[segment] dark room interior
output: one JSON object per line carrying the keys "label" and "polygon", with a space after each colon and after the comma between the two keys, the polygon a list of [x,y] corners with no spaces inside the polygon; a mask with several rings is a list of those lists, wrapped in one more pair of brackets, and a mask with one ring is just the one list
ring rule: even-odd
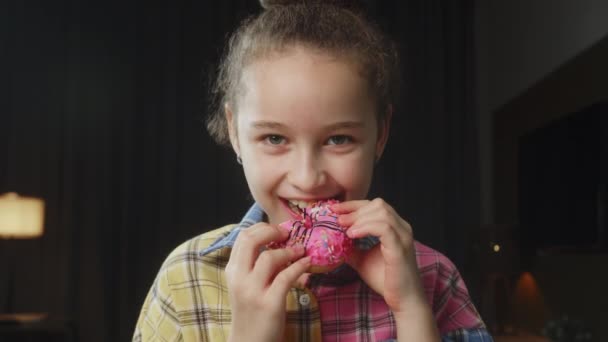
{"label": "dark room interior", "polygon": [[[0,341],[130,341],[143,302],[163,261],[181,242],[229,223],[237,223],[253,200],[233,151],[212,141],[203,125],[210,103],[208,92],[228,35],[242,20],[262,9],[256,0],[204,1],[180,0],[126,1],[78,1],[0,0],[0,318]],[[382,197],[413,225],[416,239],[446,254],[460,270],[473,301],[495,342],[608,341],[608,297],[602,293],[608,288],[608,18],[608,4],[604,1],[538,1],[428,0],[376,1],[360,1],[367,14],[396,42],[401,56],[403,82],[386,151],[377,166],[369,198]],[[3,204],[18,197],[41,200],[29,203],[35,211],[26,215],[39,232],[12,233],[1,226],[18,210]]]}

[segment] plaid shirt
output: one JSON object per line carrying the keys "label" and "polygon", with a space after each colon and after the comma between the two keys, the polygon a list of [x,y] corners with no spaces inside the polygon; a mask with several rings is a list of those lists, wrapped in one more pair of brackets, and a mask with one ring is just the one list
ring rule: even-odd
{"label": "plaid shirt", "polygon": [[[134,332],[133,341],[226,341],[230,331],[231,317],[228,292],[225,277],[225,268],[230,255],[230,248],[241,230],[261,221],[264,214],[259,206],[253,205],[239,225],[231,225],[203,234],[184,243],[171,253],[162,266],[146,298]],[[396,326],[394,317],[382,297],[369,288],[350,267],[345,265],[330,274],[314,274],[310,276],[305,288],[292,288],[286,297],[286,341],[396,341]],[[426,294],[433,311],[443,341],[488,342],[492,340],[468,295],[466,287],[455,266],[446,257],[416,241],[415,247],[418,265]],[[356,241],[359,248],[368,249],[378,243],[377,239],[367,238]]]}

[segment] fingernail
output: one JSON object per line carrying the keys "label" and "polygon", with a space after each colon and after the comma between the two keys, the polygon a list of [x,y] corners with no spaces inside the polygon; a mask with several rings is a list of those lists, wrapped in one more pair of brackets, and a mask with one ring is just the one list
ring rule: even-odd
{"label": "fingernail", "polygon": [[358,230],[356,229],[348,229],[346,232],[347,236],[351,238],[353,238],[357,237]]}
{"label": "fingernail", "polygon": [[292,246],[293,251],[298,255],[303,253],[305,249],[303,248],[305,247],[300,244],[295,244],[297,245]]}

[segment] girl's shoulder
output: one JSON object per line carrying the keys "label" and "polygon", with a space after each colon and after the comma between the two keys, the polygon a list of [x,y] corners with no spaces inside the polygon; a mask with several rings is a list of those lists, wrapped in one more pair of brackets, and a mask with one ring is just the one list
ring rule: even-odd
{"label": "girl's shoulder", "polygon": [[430,303],[440,331],[444,334],[451,331],[461,331],[461,329],[484,329],[485,326],[470,297],[466,285],[459,272],[455,264],[446,256],[440,252],[419,242],[416,241],[415,245],[417,261],[422,282],[428,299]]}
{"label": "girl's shoulder", "polygon": [[217,269],[223,269],[227,263],[231,250],[227,248],[221,249],[214,253],[206,254],[200,253],[215,242],[222,239],[230,233],[236,226],[234,223],[214,230],[203,233],[184,242],[174,249],[167,257],[164,261],[159,271],[155,282],[155,286],[163,289],[167,293],[172,292],[189,293],[189,291],[200,291],[196,286],[188,286],[184,287],[183,284],[197,284],[202,281],[219,282],[221,273]]}
{"label": "girl's shoulder", "polygon": [[163,264],[163,268],[170,267],[176,264],[182,264],[185,262],[190,262],[201,261],[207,256],[200,253],[213,244],[229,235],[229,233],[238,225],[234,224],[230,224],[219,228],[203,233],[188,240],[182,243],[173,250],[168,256]]}
{"label": "girl's shoulder", "polygon": [[457,268],[453,262],[446,256],[440,252],[418,241],[415,241],[415,247],[417,262],[419,269],[432,268],[444,272],[449,271],[450,273],[457,272]]}
{"label": "girl's shoulder", "polygon": [[[203,327],[199,325],[201,316],[210,317],[210,323],[215,317],[225,317],[212,309],[228,301],[221,298],[227,298],[227,291],[225,285],[225,277],[222,271],[226,264],[230,253],[230,249],[223,249],[211,254],[204,255],[200,252],[231,232],[236,225],[229,225],[196,236],[182,243],[171,252],[165,260],[159,271],[142,310],[147,319],[155,319],[154,317],[170,317],[174,320],[164,320],[169,330],[178,325],[179,332],[184,339],[189,340],[188,336],[199,336],[198,332]],[[140,326],[146,325],[138,322]],[[164,324],[160,324],[161,329]],[[150,307],[154,307],[153,311]]]}

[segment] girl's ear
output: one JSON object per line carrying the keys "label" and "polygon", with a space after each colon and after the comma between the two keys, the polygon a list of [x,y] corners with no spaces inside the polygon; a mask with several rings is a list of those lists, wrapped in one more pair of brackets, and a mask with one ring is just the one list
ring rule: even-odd
{"label": "girl's ear", "polygon": [[227,102],[224,107],[225,111],[225,117],[227,125],[230,140],[232,147],[235,152],[237,156],[240,156],[240,147],[238,141],[238,137],[236,129],[236,124],[234,120],[234,114],[230,106]]}
{"label": "girl's ear", "polygon": [[393,106],[389,104],[385,117],[379,121],[378,128],[378,138],[377,138],[375,154],[376,158],[376,162],[379,160],[383,153],[385,147],[387,143],[390,131],[390,127],[393,111]]}

